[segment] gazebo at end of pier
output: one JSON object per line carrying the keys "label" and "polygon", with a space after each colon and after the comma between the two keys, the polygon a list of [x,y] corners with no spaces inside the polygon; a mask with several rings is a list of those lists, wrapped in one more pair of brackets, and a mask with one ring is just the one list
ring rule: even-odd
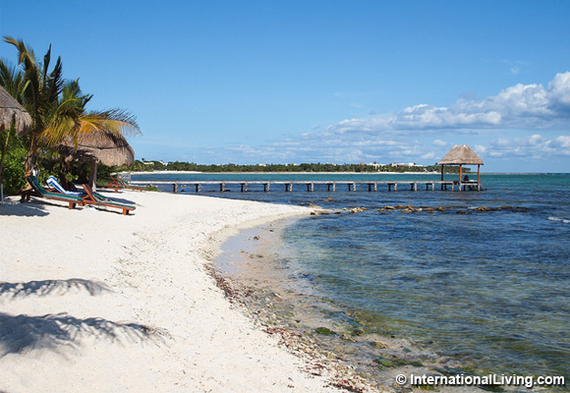
{"label": "gazebo at end of pier", "polygon": [[[441,165],[441,180],[444,181],[444,165],[459,165],[459,178],[458,182],[460,189],[463,187],[468,187],[471,189],[475,188],[480,191],[481,187],[480,174],[480,166],[485,164],[484,163],[481,158],[467,145],[463,144],[464,145],[455,145],[437,165]],[[477,181],[463,179],[462,169],[463,165],[477,165]]]}

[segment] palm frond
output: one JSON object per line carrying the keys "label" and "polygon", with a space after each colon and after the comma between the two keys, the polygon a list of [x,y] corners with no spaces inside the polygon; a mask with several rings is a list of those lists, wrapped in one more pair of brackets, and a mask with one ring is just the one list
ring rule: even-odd
{"label": "palm frond", "polygon": [[79,106],[85,108],[86,104],[90,101],[93,96],[88,94],[83,94],[79,85],[79,79],[71,81],[67,81],[63,87],[61,96],[61,100],[64,101],[73,99],[77,100]]}
{"label": "palm frond", "polygon": [[136,121],[136,117],[129,112],[118,108],[102,111],[93,111],[82,117],[82,128],[81,132],[104,131],[119,135],[132,136],[141,134],[140,129]]}
{"label": "palm frond", "polygon": [[6,64],[4,61],[0,60],[0,84],[16,99],[21,103],[21,93],[23,85],[22,82],[22,74],[13,66]]}
{"label": "palm frond", "polygon": [[14,37],[8,36],[4,36],[4,42],[11,44],[16,47],[19,53],[19,57],[18,62],[20,64],[27,62],[35,63],[35,56],[32,50],[27,48],[23,40],[19,39],[15,39]]}

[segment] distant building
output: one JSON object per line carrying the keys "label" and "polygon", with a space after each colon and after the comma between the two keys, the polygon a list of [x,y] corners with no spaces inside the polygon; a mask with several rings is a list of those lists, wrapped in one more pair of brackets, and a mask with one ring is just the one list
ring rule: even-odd
{"label": "distant building", "polygon": [[411,162],[413,163],[392,163],[391,166],[398,167],[422,167],[422,165],[418,165],[418,164]]}
{"label": "distant building", "polygon": [[158,161],[143,161],[144,165],[151,165],[160,164],[164,166],[168,166],[169,163],[166,163],[161,160],[156,160]]}

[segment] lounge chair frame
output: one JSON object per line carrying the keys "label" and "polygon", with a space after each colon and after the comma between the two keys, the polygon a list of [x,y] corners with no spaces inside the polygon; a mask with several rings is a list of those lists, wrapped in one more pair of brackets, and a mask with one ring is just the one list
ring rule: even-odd
{"label": "lounge chair frame", "polygon": [[69,209],[73,209],[77,205],[83,206],[85,203],[83,198],[79,196],[75,196],[62,194],[58,192],[51,192],[47,190],[41,185],[39,181],[34,175],[26,177],[26,179],[33,189],[22,192],[22,201],[29,201],[31,196],[60,201],[68,203]]}
{"label": "lounge chair frame", "polygon": [[83,187],[87,195],[83,198],[84,204],[90,204],[120,209],[123,215],[128,215],[130,211],[135,210],[136,206],[132,204],[127,203],[118,201],[105,197],[100,194],[93,191],[90,185],[84,183]]}
{"label": "lounge chair frame", "polygon": [[126,183],[123,179],[118,176],[113,177],[115,176],[110,176],[112,180],[108,185],[110,188],[114,188],[117,191],[118,188],[125,188],[135,190],[143,191],[147,188],[146,187],[130,185]]}

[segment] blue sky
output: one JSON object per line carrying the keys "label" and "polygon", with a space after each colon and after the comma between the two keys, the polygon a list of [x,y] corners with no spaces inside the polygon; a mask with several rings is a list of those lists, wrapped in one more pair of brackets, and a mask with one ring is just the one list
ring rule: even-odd
{"label": "blue sky", "polygon": [[[569,1],[337,1],[333,0],[247,1],[79,1],[19,2],[0,0],[0,35],[22,38],[41,58],[51,44],[53,54],[62,57],[65,78],[79,79],[83,91],[94,95],[89,109],[125,108],[135,114],[143,135],[129,138],[138,159],[209,163],[408,162],[430,165],[442,158],[454,144],[469,144],[485,162],[486,172],[570,172],[570,54]],[[2,42],[0,57],[16,63],[16,49]]]}

